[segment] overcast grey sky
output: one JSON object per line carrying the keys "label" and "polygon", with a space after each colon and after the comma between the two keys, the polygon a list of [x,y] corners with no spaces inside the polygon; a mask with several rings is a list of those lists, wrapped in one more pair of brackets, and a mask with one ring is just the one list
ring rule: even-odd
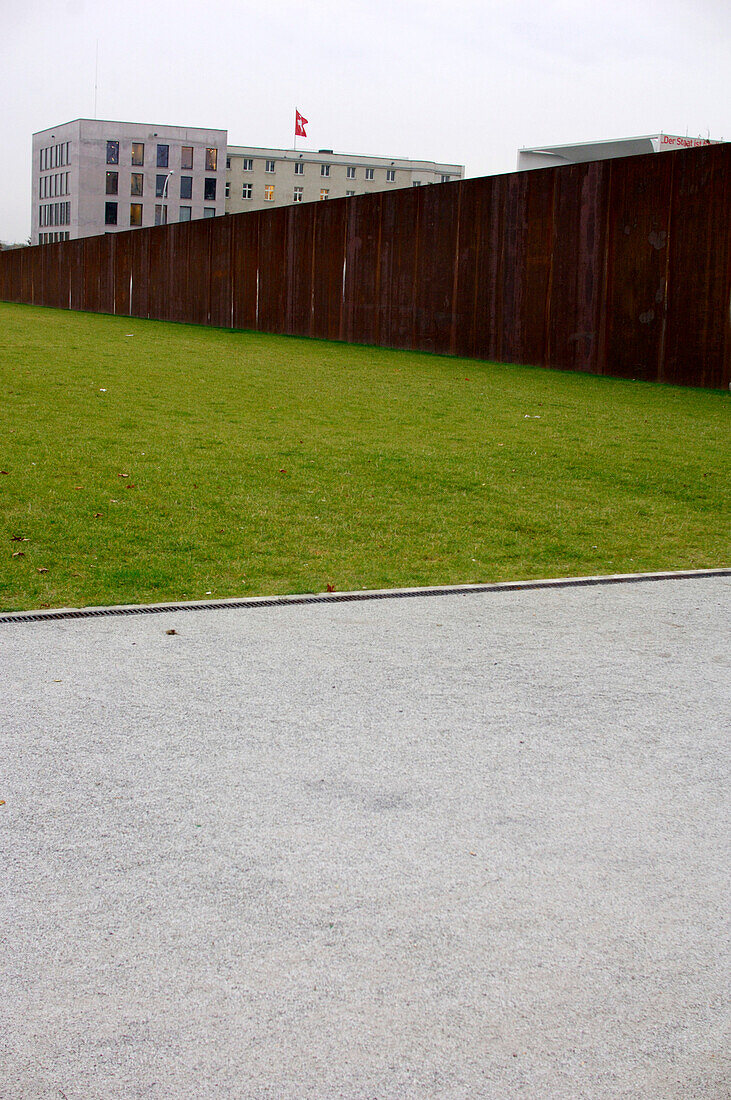
{"label": "overcast grey sky", "polygon": [[514,170],[518,147],[664,132],[731,138],[731,2],[725,0],[446,0],[125,0],[0,0],[0,240],[24,240],[30,232],[31,133],[79,117],[94,117],[95,51],[99,46],[97,118],[227,128],[231,144],[291,146],[295,106],[311,121],[301,147],[462,162],[471,176]]}

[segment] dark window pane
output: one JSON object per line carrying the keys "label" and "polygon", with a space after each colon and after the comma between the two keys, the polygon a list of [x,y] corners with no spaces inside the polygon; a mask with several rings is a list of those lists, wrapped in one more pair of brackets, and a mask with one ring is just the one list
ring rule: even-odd
{"label": "dark window pane", "polygon": [[165,183],[167,176],[159,173],[156,177],[156,189],[155,191],[156,197],[160,197],[163,195],[163,191],[165,187]]}
{"label": "dark window pane", "polygon": [[118,173],[115,171],[106,171],[106,195],[118,195]]}
{"label": "dark window pane", "polygon": [[180,199],[192,199],[192,176],[180,176]]}
{"label": "dark window pane", "polygon": [[133,166],[140,166],[144,165],[144,143],[132,142],[132,158],[131,162]]}
{"label": "dark window pane", "polygon": [[130,194],[133,196],[143,196],[143,187],[144,177],[142,173],[131,173],[131,185]]}
{"label": "dark window pane", "polygon": [[216,197],[216,184],[217,182],[215,178],[205,178],[204,183],[204,201],[215,201]]}
{"label": "dark window pane", "polygon": [[206,148],[205,169],[208,171],[217,171],[217,148]]}
{"label": "dark window pane", "polygon": [[183,146],[181,152],[181,168],[189,170],[193,168],[193,147]]}
{"label": "dark window pane", "polygon": [[108,140],[107,143],[107,151],[106,160],[107,164],[119,164],[119,142]]}
{"label": "dark window pane", "polygon": [[211,208],[205,207],[204,210],[204,218],[210,218],[215,216],[215,208]]}
{"label": "dark window pane", "polygon": [[157,167],[163,167],[168,168],[169,145],[163,145],[157,144]]}
{"label": "dark window pane", "polygon": [[181,222],[186,221],[191,221],[191,216],[192,208],[189,206],[180,206],[179,219]]}
{"label": "dark window pane", "polygon": [[117,218],[118,204],[115,202],[105,202],[105,225],[117,225]]}

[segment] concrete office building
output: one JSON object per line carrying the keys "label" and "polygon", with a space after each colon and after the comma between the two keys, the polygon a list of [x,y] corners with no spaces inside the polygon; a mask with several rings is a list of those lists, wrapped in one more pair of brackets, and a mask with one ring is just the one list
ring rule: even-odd
{"label": "concrete office building", "polygon": [[35,244],[125,230],[136,227],[219,215],[225,212],[225,165],[227,132],[223,130],[79,119],[33,134],[32,217],[31,243]]}
{"label": "concrete office building", "polygon": [[521,148],[518,152],[517,168],[521,171],[574,163],[578,163],[696,147],[719,143],[710,139],[685,137],[660,133],[662,134],[585,143],[527,148]]}
{"label": "concrete office building", "polygon": [[226,213],[232,213],[292,204],[359,195],[379,191],[459,180],[464,177],[464,166],[426,161],[335,153],[331,150],[310,151],[303,150],[229,146],[227,157],[226,190]]}

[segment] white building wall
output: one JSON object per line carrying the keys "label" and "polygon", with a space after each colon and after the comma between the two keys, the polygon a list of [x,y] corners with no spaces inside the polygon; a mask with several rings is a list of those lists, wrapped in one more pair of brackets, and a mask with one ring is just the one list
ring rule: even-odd
{"label": "white building wall", "polygon": [[[226,213],[232,213],[288,205],[298,201],[306,202],[345,197],[350,193],[355,195],[463,179],[465,166],[424,161],[334,153],[255,147],[229,146],[228,156]],[[295,198],[295,189],[301,189],[301,198]],[[269,199],[265,187],[274,189]],[[367,172],[372,173],[372,178],[367,178]]]}
{"label": "white building wall", "polygon": [[710,139],[681,137],[676,135],[658,134],[636,137],[565,145],[525,148],[518,150],[517,169],[520,171],[555,166],[563,164],[582,163],[601,160],[695,147],[719,143]]}
{"label": "white building wall", "polygon": [[[226,145],[227,132],[223,130],[80,119],[33,134],[32,217],[31,242],[39,244],[39,236],[67,233],[70,239],[136,228],[131,224],[133,204],[141,207],[141,226],[152,226],[162,216],[169,222],[181,220],[181,207],[190,209],[190,219],[220,215],[225,212]],[[193,167],[189,169],[182,166],[182,147],[193,148]],[[169,174],[165,200],[156,194],[158,178]],[[132,164],[132,143],[142,145],[143,164]],[[108,145],[110,141],[119,143],[117,163],[108,163]],[[158,165],[158,146],[168,146],[168,167]],[[107,203],[116,204],[116,224],[109,223],[105,218]],[[190,180],[191,199],[181,198],[181,176]],[[56,223],[60,203],[67,203],[68,222]],[[107,173],[116,173],[116,194],[108,193]],[[205,199],[206,181],[214,181],[215,198]],[[215,150],[215,169],[205,166],[208,149]],[[54,178],[62,173],[65,192],[56,195],[57,182]],[[133,174],[137,177],[134,187],[143,194],[132,194]],[[58,167],[58,158],[69,161]]]}

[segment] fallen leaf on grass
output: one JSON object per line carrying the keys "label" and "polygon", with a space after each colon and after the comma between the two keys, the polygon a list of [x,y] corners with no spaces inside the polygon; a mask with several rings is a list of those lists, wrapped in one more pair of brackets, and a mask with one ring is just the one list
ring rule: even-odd
{"label": "fallen leaf on grass", "polygon": [[26,554],[22,551],[18,550],[18,551],[13,552],[12,557],[15,558],[24,557],[25,555]]}
{"label": "fallen leaf on grass", "polygon": [[280,475],[281,474],[285,474],[287,472],[286,469],[283,468],[279,470]]}
{"label": "fallen leaf on grass", "polygon": [[9,471],[5,470],[0,470],[0,475],[9,475]]}
{"label": "fallen leaf on grass", "polygon": [[48,568],[42,567],[38,567],[36,571],[40,574],[44,574],[48,572]]}
{"label": "fallen leaf on grass", "polygon": [[327,583],[327,592],[333,592],[335,591],[335,587],[333,584]]}
{"label": "fallen leaf on grass", "polygon": [[10,541],[15,542],[21,542],[30,541],[28,537],[17,535],[12,536]]}
{"label": "fallen leaf on grass", "polygon": [[73,486],[74,490],[82,490],[84,487],[80,485]]}
{"label": "fallen leaf on grass", "polygon": [[137,485],[130,483],[126,485],[125,484],[125,489],[135,489]]}
{"label": "fallen leaf on grass", "polygon": [[94,518],[99,518],[103,516],[103,513],[99,512],[98,512],[94,514]]}
{"label": "fallen leaf on grass", "polygon": [[123,478],[128,478],[130,474],[126,473],[118,473],[118,477]]}

